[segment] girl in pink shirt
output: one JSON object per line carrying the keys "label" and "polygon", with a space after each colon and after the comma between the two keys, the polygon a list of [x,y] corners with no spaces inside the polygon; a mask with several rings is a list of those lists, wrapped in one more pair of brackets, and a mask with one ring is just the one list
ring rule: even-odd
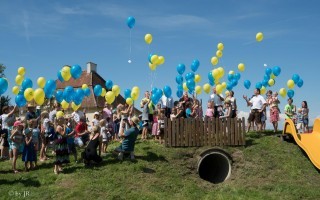
{"label": "girl in pink shirt", "polygon": [[205,117],[211,119],[214,117],[214,110],[213,105],[211,101],[209,101],[207,105],[207,108]]}

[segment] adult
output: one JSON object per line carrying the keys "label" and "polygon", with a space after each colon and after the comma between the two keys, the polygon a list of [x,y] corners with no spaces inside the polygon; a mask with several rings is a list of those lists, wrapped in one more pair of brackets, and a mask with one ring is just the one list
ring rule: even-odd
{"label": "adult", "polygon": [[228,100],[229,100],[231,106],[231,110],[230,117],[233,118],[237,117],[237,107],[236,98],[234,96],[234,91],[230,91],[229,94]]}
{"label": "adult", "polygon": [[40,117],[39,115],[38,117],[35,111],[35,107],[34,103],[30,103],[32,102],[28,103],[27,108],[26,117],[25,115],[26,123],[28,124],[30,120],[35,119],[38,121],[38,120]]}
{"label": "adult", "polygon": [[14,124],[15,120],[15,116],[14,114],[17,108],[17,106],[13,107],[12,106],[8,107],[9,106],[5,106],[2,108],[2,112],[3,114],[1,116],[2,126],[1,135],[2,139],[1,146],[1,157],[0,159],[7,159],[9,155],[11,159],[12,157],[12,151],[11,148],[9,153],[9,142],[8,140],[12,130],[12,125]]}
{"label": "adult", "polygon": [[263,96],[260,95],[260,89],[256,88],[254,91],[254,95],[250,100],[246,97],[248,96],[243,95],[243,97],[246,101],[248,106],[251,106],[251,112],[249,116],[248,121],[252,122],[255,121],[256,123],[258,128],[258,132],[260,132],[262,128],[261,119],[261,114],[265,108],[267,104],[267,103]]}
{"label": "adult", "polygon": [[186,108],[186,103],[188,102],[192,103],[193,101],[193,99],[192,98],[188,96],[188,92],[185,91],[183,96],[179,99],[180,105],[182,105],[185,110]]}
{"label": "adult", "polygon": [[76,123],[79,123],[82,118],[82,120],[84,119],[86,121],[85,109],[84,111],[77,110],[75,111],[71,114],[71,116]]}
{"label": "adult", "polygon": [[145,98],[142,99],[140,105],[140,106],[142,109],[142,122],[143,120],[142,129],[142,134],[141,138],[143,139],[147,139],[148,126],[149,122],[149,109],[148,105],[150,101],[149,96],[148,90],[146,93],[145,91]]}
{"label": "adult", "polygon": [[123,160],[123,157],[124,153],[130,153],[130,158],[132,159],[136,158],[134,156],[134,152],[135,142],[139,133],[139,131],[138,127],[139,121],[138,117],[134,116],[133,116],[131,120],[129,121],[131,128],[130,128],[123,134],[119,136],[123,138],[122,144],[114,151],[119,152],[118,157],[119,160]]}
{"label": "adult", "polygon": [[56,113],[61,110],[61,104],[60,104],[56,102],[53,107],[54,107],[52,111],[50,111],[49,116],[49,121],[53,123],[55,122],[56,117]]}
{"label": "adult", "polygon": [[[99,163],[102,161],[101,154],[101,147],[102,141],[100,135],[100,127],[98,126],[94,126],[92,129],[92,134],[90,135],[90,139],[88,144],[83,154],[83,157],[85,165],[89,165],[91,161],[96,162],[94,163]],[[97,155],[97,147],[99,152]]]}
{"label": "adult", "polygon": [[102,111],[102,115],[103,119],[107,120],[108,116],[110,119],[113,119],[113,115],[111,105],[106,102],[104,107]]}
{"label": "adult", "polygon": [[213,93],[214,94],[210,95],[210,100],[213,102],[214,106],[214,117],[217,118],[220,116],[222,116],[223,104],[224,98],[222,94],[217,94],[216,89],[216,87],[213,87]]}
{"label": "adult", "polygon": [[171,96],[169,97],[165,97],[167,96],[163,95],[160,101],[161,109],[164,110],[165,115],[168,119],[170,117],[172,110],[172,109],[174,106],[174,101],[172,97]]}
{"label": "adult", "polygon": [[279,106],[280,102],[278,98],[278,93],[276,92],[272,93],[272,92],[270,89],[267,93],[267,102],[270,108],[270,122],[273,124],[274,132],[277,132],[278,127],[279,115],[279,109],[278,104]]}

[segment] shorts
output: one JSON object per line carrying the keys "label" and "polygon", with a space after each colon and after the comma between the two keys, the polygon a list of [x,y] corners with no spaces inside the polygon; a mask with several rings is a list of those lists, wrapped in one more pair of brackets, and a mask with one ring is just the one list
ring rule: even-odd
{"label": "shorts", "polygon": [[11,150],[15,149],[19,150],[20,149],[22,145],[18,143],[14,142],[11,142],[10,147],[10,149],[13,149]]}
{"label": "shorts", "polygon": [[75,145],[76,145],[80,147],[82,147],[84,145],[82,139],[79,137],[77,137],[77,139],[76,137],[74,141]]}
{"label": "shorts", "polygon": [[231,113],[231,118],[236,118],[237,116],[236,110],[232,110]]}
{"label": "shorts", "polygon": [[149,114],[148,117],[149,119],[147,120],[151,123],[153,123],[153,114]]}
{"label": "shorts", "polygon": [[142,126],[143,127],[148,127],[149,121],[148,120],[144,120]]}
{"label": "shorts", "polygon": [[303,123],[298,122],[296,126],[296,127],[298,131],[302,129],[303,127]]}
{"label": "shorts", "polygon": [[262,111],[261,116],[261,122],[265,122],[266,120],[266,116]]}
{"label": "shorts", "polygon": [[75,153],[76,154],[77,153],[75,143],[71,143],[69,144],[68,145],[68,153],[70,154],[71,153]]}
{"label": "shorts", "polygon": [[248,122],[254,122],[254,121],[259,124],[261,123],[261,112],[259,112],[259,109],[254,109],[252,110],[251,110],[248,120]]}
{"label": "shorts", "polygon": [[304,118],[303,120],[303,124],[304,126],[308,126],[309,122],[309,119],[308,118]]}

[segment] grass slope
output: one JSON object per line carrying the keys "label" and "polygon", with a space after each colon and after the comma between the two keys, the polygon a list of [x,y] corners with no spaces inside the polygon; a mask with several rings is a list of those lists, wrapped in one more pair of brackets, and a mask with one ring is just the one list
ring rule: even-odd
{"label": "grass slope", "polygon": [[[225,148],[233,157],[232,175],[230,179],[221,184],[215,185],[200,179],[196,173],[197,155],[206,148],[166,148],[152,141],[138,142],[136,146],[136,163],[128,160],[120,162],[108,154],[101,165],[90,168],[84,168],[82,164],[77,164],[73,162],[64,168],[64,173],[59,175],[53,173],[52,161],[40,163],[39,169],[27,173],[23,172],[18,174],[11,173],[11,166],[8,160],[0,163],[0,189],[1,199],[20,199],[25,194],[30,194],[25,198],[42,199],[150,199],[291,199],[318,199],[320,195],[320,177],[319,173],[295,143],[281,142],[279,138],[268,134],[261,136],[255,133],[250,133],[247,137],[247,148]],[[20,157],[18,164],[18,169],[23,169],[23,164]],[[114,143],[110,148],[115,148],[118,144]]]}

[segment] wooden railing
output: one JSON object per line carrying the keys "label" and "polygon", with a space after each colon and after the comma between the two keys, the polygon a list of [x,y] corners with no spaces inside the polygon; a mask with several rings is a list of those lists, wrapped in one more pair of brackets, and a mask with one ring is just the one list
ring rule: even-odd
{"label": "wooden railing", "polygon": [[245,119],[241,118],[223,119],[225,120],[217,119],[188,119],[182,118],[171,121],[170,119],[166,118],[165,121],[164,138],[166,147],[184,147],[207,146],[240,146],[245,145]]}

